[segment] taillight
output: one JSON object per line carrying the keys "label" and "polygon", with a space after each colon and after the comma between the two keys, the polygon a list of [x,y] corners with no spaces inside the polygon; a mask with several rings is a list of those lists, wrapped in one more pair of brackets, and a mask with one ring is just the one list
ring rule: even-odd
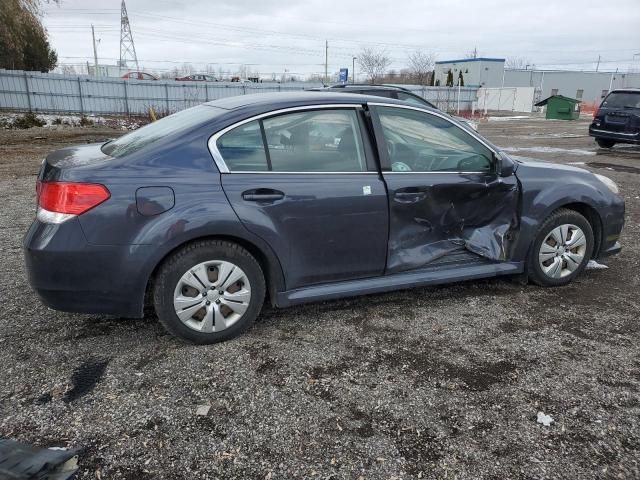
{"label": "taillight", "polygon": [[598,115],[599,111],[599,107],[595,109],[593,113],[593,119],[595,119]]}
{"label": "taillight", "polygon": [[97,206],[110,198],[110,192],[104,185],[89,183],[55,182],[42,182],[38,181],[37,187],[38,203],[39,208],[43,209],[49,212],[71,215],[80,215]]}

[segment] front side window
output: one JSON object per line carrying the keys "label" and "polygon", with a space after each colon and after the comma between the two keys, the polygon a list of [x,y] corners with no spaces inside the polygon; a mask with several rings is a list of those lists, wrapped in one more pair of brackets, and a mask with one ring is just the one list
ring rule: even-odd
{"label": "front side window", "polygon": [[392,172],[489,172],[492,168],[492,151],[470,135],[462,128],[443,118],[416,110],[388,107],[378,107],[379,117]]}

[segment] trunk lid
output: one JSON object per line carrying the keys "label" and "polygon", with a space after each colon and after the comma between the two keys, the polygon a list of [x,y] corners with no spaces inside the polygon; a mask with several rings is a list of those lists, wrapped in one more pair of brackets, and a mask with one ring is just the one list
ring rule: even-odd
{"label": "trunk lid", "polygon": [[42,181],[76,181],[85,179],[89,171],[109,161],[114,159],[108,155],[104,154],[101,150],[102,143],[96,143],[69,147],[54,151],[49,154],[43,162],[38,179]]}

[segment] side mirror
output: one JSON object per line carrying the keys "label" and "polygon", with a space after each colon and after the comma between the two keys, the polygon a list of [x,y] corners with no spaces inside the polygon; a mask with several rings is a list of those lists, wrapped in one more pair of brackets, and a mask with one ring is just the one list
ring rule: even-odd
{"label": "side mirror", "polygon": [[497,165],[497,169],[499,177],[509,177],[513,175],[516,169],[516,165],[514,161],[505,155],[498,154],[496,155]]}

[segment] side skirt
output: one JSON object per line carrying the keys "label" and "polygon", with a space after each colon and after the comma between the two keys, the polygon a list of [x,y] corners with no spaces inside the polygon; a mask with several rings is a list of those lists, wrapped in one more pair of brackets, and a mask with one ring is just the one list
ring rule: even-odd
{"label": "side skirt", "polygon": [[277,307],[286,307],[291,305],[385,292],[422,286],[433,285],[522,273],[524,269],[524,262],[507,262],[503,263],[490,263],[466,265],[443,269],[420,269],[384,276],[316,285],[278,293],[276,303]]}

